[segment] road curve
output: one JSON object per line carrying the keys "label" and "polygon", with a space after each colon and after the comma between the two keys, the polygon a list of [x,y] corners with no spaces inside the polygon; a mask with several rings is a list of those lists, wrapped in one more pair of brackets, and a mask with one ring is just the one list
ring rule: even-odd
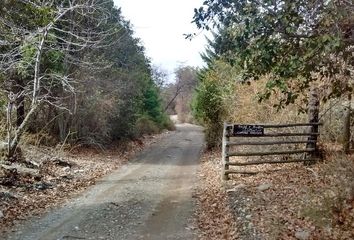
{"label": "road curve", "polygon": [[195,239],[195,234],[190,226],[194,207],[192,196],[199,160],[200,153],[203,147],[203,133],[200,127],[188,124],[177,125],[177,131],[171,133],[144,151],[132,161],[115,172],[102,179],[78,198],[52,212],[40,218],[34,218],[24,224],[5,237],[5,239],[40,239],[44,240],[65,239],[110,239],[114,240],[147,239],[161,240],[170,239]]}

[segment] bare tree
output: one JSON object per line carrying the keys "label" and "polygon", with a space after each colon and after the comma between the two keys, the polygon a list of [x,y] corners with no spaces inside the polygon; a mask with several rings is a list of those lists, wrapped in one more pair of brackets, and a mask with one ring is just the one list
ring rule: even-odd
{"label": "bare tree", "polygon": [[167,71],[161,67],[156,65],[152,66],[152,76],[155,83],[160,90],[166,86],[168,75]]}
{"label": "bare tree", "polygon": [[185,88],[186,86],[186,84],[181,81],[178,78],[176,82],[173,86],[172,84],[173,92],[171,97],[170,95],[170,98],[165,107],[164,110],[166,112],[172,104]]}
{"label": "bare tree", "polygon": [[[47,19],[43,20],[36,28],[30,27],[24,27],[15,23],[9,15],[0,16],[0,24],[7,32],[0,34],[0,70],[2,75],[5,76],[5,85],[11,85],[11,79],[7,78],[10,72],[15,72],[24,70],[31,80],[18,92],[14,93],[11,88],[3,87],[0,91],[6,91],[8,96],[7,113],[7,154],[9,158],[13,156],[24,132],[27,128],[31,119],[41,104],[46,103],[62,109],[66,109],[59,97],[54,94],[54,88],[59,88],[68,93],[75,93],[74,80],[70,72],[64,71],[52,71],[44,67],[43,58],[47,52],[53,51],[57,53],[61,56],[65,56],[66,61],[71,64],[78,65],[87,65],[91,62],[79,57],[80,53],[86,49],[99,48],[107,44],[105,40],[117,31],[116,29],[102,29],[101,24],[108,20],[109,14],[105,9],[106,2],[101,0],[73,0],[51,1],[29,0],[18,0],[25,7],[29,7],[35,11],[41,12],[45,11],[48,12]],[[30,100],[28,111],[24,114],[22,122],[16,127],[13,126],[12,121],[13,107],[16,100],[25,97]]]}
{"label": "bare tree", "polygon": [[171,86],[169,87],[173,88],[170,90],[171,92],[168,100],[165,106],[165,112],[167,111],[169,107],[173,104],[180,95],[185,92],[191,93],[194,89],[196,87],[197,81],[197,69],[194,68],[189,66],[179,66],[175,71],[176,79],[175,77],[176,82]]}

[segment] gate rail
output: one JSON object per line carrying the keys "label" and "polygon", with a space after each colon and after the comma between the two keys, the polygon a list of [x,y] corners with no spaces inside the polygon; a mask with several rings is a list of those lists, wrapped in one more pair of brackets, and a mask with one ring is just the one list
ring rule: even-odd
{"label": "gate rail", "polygon": [[[224,123],[222,147],[222,158],[223,166],[222,175],[224,180],[229,180],[229,174],[246,174],[251,172],[238,171],[229,169],[230,166],[244,166],[264,164],[292,163],[297,162],[316,162],[317,143],[317,139],[319,135],[319,126],[323,124],[317,122],[311,123],[275,124],[244,125]],[[230,151],[230,146],[254,146],[258,145],[262,146],[273,145],[288,145],[290,144],[307,144],[304,149],[276,151],[250,151],[246,152],[234,151]],[[230,157],[236,156],[240,157],[253,156],[287,155],[295,154],[299,154],[302,153],[306,153],[304,158],[281,160],[261,160],[246,162],[230,162]],[[306,140],[301,140],[293,139],[295,140],[276,141],[272,140],[264,141],[230,141],[231,138],[248,138],[291,137],[307,137],[309,138]],[[292,127],[310,127],[310,131],[306,132],[300,132],[292,133],[294,132],[272,133],[264,133],[265,129],[271,129],[290,128]]]}

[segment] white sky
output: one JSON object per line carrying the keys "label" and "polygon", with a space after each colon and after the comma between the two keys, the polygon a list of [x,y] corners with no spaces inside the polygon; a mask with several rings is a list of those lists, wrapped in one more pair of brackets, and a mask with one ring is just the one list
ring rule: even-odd
{"label": "white sky", "polygon": [[199,8],[202,4],[203,0],[114,0],[116,6],[121,7],[123,16],[132,23],[135,32],[135,36],[141,39],[143,44],[146,49],[146,55],[151,59],[153,64],[158,66],[167,71],[170,75],[170,79],[172,79],[174,70],[177,66],[182,65],[196,66],[201,67],[203,64],[199,54],[204,51],[206,41],[204,35],[200,34],[191,41],[184,38],[183,34],[189,33],[200,32],[191,22],[194,14],[194,8]]}

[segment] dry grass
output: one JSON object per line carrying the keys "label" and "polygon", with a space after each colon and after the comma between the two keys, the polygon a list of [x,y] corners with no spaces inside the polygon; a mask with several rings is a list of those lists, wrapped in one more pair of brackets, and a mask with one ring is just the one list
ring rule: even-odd
{"label": "dry grass", "polygon": [[[228,99],[227,98],[225,103],[228,107],[227,119],[229,122],[242,123],[284,123],[307,122],[308,118],[306,113],[300,113],[299,110],[305,107],[300,99],[293,104],[289,105],[284,108],[279,110],[273,106],[279,102],[279,97],[275,92],[270,99],[259,103],[258,101],[257,94],[263,91],[265,87],[267,79],[263,79],[252,83],[250,85],[244,84],[234,84],[234,95]],[[321,133],[320,141],[327,142],[342,143],[343,127],[343,118],[345,109],[346,99],[342,98],[336,98],[320,105],[320,120],[323,124],[320,129]],[[354,121],[351,122],[354,127]],[[353,127],[352,128],[352,132],[354,132]]]}
{"label": "dry grass", "polygon": [[270,99],[260,102],[258,101],[257,94],[264,90],[266,85],[267,79],[263,79],[255,82],[251,82],[249,85],[245,84],[235,84],[234,97],[229,99],[227,103],[229,106],[228,111],[229,121],[233,122],[244,123],[277,123],[302,122],[306,121],[307,118],[305,114],[299,114],[298,110],[301,104],[296,103],[287,107],[283,109],[278,110],[273,106],[279,102],[279,96],[276,94],[272,95]]}

